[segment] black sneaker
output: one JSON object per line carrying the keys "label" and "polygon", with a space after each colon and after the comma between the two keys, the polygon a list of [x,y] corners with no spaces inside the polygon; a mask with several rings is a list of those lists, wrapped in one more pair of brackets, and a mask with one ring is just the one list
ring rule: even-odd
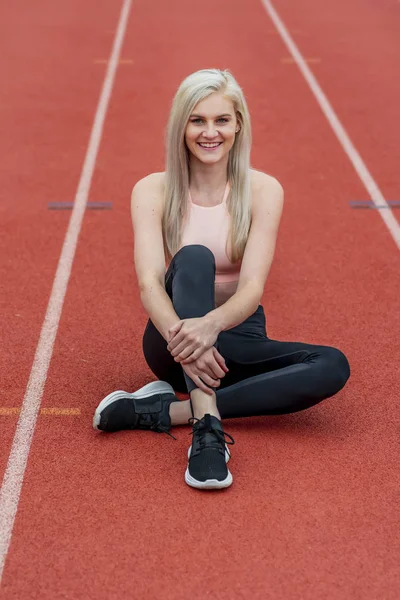
{"label": "black sneaker", "polygon": [[134,429],[146,429],[158,432],[163,432],[173,437],[169,432],[171,425],[171,420],[169,414],[169,407],[172,402],[179,400],[175,395],[171,385],[163,381],[156,381],[148,384],[132,394],[119,390],[111,393],[104,398],[97,407],[93,419],[93,428],[102,431],[111,432]]}
{"label": "black sneaker", "polygon": [[[233,480],[232,476],[226,464],[229,459],[230,455],[228,448],[226,444],[235,444],[233,438],[228,434],[224,432],[221,421],[216,417],[206,414],[201,420],[192,417],[188,422],[192,424],[197,421],[193,426],[193,438],[192,445],[189,449],[188,458],[188,464],[185,475],[185,481],[189,486],[201,489],[218,489],[227,487],[231,485]],[[225,436],[231,439],[230,443],[225,441]]]}

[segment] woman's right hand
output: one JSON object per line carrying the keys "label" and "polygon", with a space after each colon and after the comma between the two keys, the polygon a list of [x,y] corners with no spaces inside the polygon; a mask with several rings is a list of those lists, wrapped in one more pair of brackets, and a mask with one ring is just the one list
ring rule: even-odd
{"label": "woman's right hand", "polygon": [[228,371],[223,357],[213,345],[197,359],[189,363],[181,365],[187,375],[191,378],[198,388],[210,395],[211,395],[215,392],[207,386],[215,388],[220,385],[220,380]]}

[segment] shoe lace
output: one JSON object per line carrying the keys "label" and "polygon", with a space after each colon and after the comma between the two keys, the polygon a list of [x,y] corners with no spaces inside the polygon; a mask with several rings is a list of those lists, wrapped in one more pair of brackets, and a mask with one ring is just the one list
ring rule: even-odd
{"label": "shoe lace", "polygon": [[[201,449],[207,448],[220,448],[220,443],[232,445],[235,444],[233,437],[229,434],[214,427],[207,418],[199,419],[192,417],[187,421],[194,426],[193,431],[188,435],[196,435]],[[206,444],[206,433],[214,434],[217,439],[215,440],[208,440]],[[226,441],[226,437],[232,441]]]}
{"label": "shoe lace", "polygon": [[158,413],[153,413],[149,414],[141,414],[139,418],[139,425],[144,425],[146,429],[148,429],[162,433],[165,433],[171,437],[175,440],[178,440],[169,432],[168,428],[163,425],[162,424],[158,416]]}

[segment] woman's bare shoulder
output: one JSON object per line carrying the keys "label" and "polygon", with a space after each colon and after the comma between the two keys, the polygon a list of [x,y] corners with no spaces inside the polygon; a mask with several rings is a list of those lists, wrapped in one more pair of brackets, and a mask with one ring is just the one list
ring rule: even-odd
{"label": "woman's bare shoulder", "polygon": [[266,209],[272,213],[280,214],[282,210],[284,195],[283,188],[278,180],[274,177],[263,172],[251,169],[251,183],[252,189],[251,194],[252,216],[254,217],[258,214],[262,214]]}
{"label": "woman's bare shoulder", "polygon": [[162,193],[164,189],[165,181],[165,172],[155,172],[148,175],[137,181],[134,186],[133,191],[150,191],[157,194]]}
{"label": "woman's bare shoulder", "polygon": [[280,183],[274,176],[252,168],[250,169],[252,190],[255,193],[261,193],[269,190],[274,191],[282,190],[283,189]]}

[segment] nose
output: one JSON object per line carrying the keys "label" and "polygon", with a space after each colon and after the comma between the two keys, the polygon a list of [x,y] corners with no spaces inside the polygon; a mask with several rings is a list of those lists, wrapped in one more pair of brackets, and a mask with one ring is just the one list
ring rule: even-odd
{"label": "nose", "polygon": [[214,123],[209,123],[206,127],[203,133],[204,136],[211,139],[216,137],[218,135],[218,131],[217,131]]}

